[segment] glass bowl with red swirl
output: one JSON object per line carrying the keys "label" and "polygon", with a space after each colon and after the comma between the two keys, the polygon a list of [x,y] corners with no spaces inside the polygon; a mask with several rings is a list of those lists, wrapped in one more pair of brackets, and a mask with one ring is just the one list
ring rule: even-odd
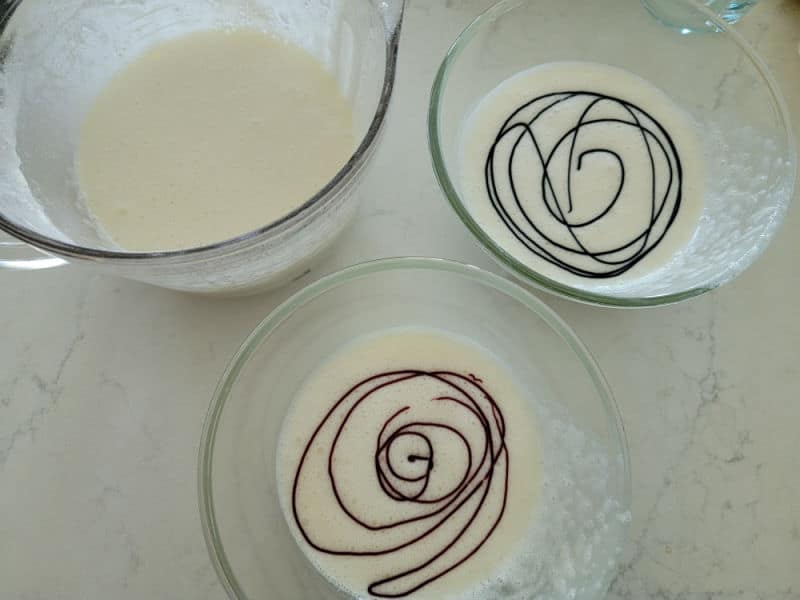
{"label": "glass bowl with red swirl", "polygon": [[592,356],[568,326],[543,303],[517,284],[477,268],[439,259],[395,258],[357,265],[319,280],[285,302],[264,320],[241,346],[221,379],[208,411],[199,456],[200,515],[210,556],[224,588],[232,599],[433,598],[597,599],[603,597],[616,571],[630,522],[630,469],[624,429],[611,392]]}

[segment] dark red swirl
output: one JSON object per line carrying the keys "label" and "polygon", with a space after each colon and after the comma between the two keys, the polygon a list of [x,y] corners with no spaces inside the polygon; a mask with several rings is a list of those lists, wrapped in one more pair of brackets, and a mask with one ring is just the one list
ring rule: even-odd
{"label": "dark red swirl", "polygon": [[365,379],[346,392],[325,415],[306,444],[294,478],[292,498],[293,519],[306,542],[317,551],[333,555],[359,557],[397,557],[391,573],[377,573],[367,591],[374,596],[388,598],[405,597],[453,571],[473,557],[494,532],[505,511],[508,492],[509,455],[505,443],[505,423],[499,407],[477,377],[454,373],[408,370],[380,374]]}

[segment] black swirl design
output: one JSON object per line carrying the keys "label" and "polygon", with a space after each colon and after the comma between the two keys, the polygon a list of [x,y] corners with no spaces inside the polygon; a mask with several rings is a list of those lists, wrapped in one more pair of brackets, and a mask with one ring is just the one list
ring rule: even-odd
{"label": "black swirl design", "polygon": [[[671,137],[652,115],[625,100],[589,91],[568,91],[542,95],[519,107],[503,124],[489,152],[485,167],[485,183],[493,207],[505,225],[522,244],[535,255],[575,275],[599,279],[616,277],[631,269],[659,245],[677,217],[682,199],[682,168],[678,153]],[[600,189],[590,175],[594,168],[616,173],[617,184],[609,189]]]}
{"label": "black swirl design", "polygon": [[[309,439],[296,470],[292,495],[293,518],[306,542],[320,552],[334,555],[360,557],[397,556],[398,573],[375,573],[377,579],[368,586],[368,593],[379,598],[406,597],[469,561],[493,533],[505,513],[508,485],[509,454],[505,444],[505,423],[499,407],[475,375],[463,376],[456,373],[409,370],[378,374],[355,385],[334,404]],[[324,515],[308,506],[318,506],[321,498],[331,510]],[[371,452],[363,453],[365,435]]]}

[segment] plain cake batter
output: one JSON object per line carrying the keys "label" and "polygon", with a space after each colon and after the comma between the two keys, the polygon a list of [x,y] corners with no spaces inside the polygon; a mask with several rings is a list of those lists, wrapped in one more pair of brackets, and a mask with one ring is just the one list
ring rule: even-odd
{"label": "plain cake batter", "polygon": [[165,251],[208,245],[263,227],[302,205],[321,188],[345,165],[355,147],[351,107],[341,94],[333,77],[307,51],[254,30],[198,32],[155,46],[115,76],[97,98],[82,126],[78,163],[79,181],[88,209],[103,231],[123,249],[134,251]]}

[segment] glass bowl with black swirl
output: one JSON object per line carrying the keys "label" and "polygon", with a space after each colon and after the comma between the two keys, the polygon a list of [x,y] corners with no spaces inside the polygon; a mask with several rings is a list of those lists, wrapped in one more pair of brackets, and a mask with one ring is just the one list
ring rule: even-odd
{"label": "glass bowl with black swirl", "polygon": [[603,597],[616,571],[630,526],[630,467],[624,429],[610,389],[593,358],[571,329],[546,305],[516,283],[475,267],[433,258],[393,258],[354,266],[310,284],[271,313],[243,343],[222,377],[208,411],[199,454],[199,491],[202,526],[212,562],[230,599],[287,600],[348,598],[477,599],[508,598],[593,600]]}
{"label": "glass bowl with black swirl", "polygon": [[768,68],[741,35],[695,0],[673,0],[680,12],[707,24],[702,33],[663,25],[642,3],[625,0],[502,0],[465,29],[447,53],[433,84],[428,117],[429,141],[434,170],[446,198],[477,241],[502,267],[528,285],[580,302],[617,307],[645,307],[679,302],[719,287],[742,273],[764,252],[778,229],[794,194],[797,157],[786,105]]}

